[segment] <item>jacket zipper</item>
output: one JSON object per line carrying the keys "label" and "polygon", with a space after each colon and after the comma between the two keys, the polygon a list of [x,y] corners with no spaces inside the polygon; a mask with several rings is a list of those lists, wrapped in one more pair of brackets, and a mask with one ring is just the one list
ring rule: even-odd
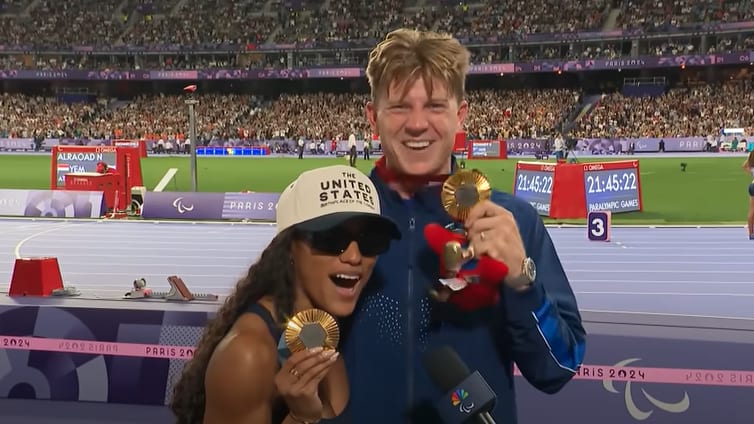
{"label": "jacket zipper", "polygon": [[414,388],[414,313],[414,304],[413,293],[414,289],[413,278],[414,256],[413,247],[414,247],[415,219],[413,215],[413,210],[410,210],[411,216],[409,219],[409,257],[407,283],[407,316],[406,323],[407,327],[406,336],[406,353],[407,375],[407,404],[409,408],[413,408]]}

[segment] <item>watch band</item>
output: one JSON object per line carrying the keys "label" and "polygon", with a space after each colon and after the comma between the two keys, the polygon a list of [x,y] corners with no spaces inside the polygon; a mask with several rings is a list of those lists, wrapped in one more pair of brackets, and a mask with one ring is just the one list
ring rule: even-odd
{"label": "watch band", "polygon": [[522,274],[517,280],[515,285],[512,289],[518,292],[522,292],[527,290],[533,286],[533,281],[530,280],[526,275]]}

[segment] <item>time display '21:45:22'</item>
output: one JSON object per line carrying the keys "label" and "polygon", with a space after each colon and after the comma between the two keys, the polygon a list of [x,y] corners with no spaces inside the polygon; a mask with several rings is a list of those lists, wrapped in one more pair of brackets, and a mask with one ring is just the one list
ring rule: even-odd
{"label": "time display '21:45:22'", "polygon": [[639,172],[637,168],[628,168],[624,169],[584,171],[584,183],[587,211],[603,211],[608,210],[614,213],[636,211],[641,210]]}
{"label": "time display '21:45:22'", "polygon": [[519,172],[517,176],[516,187],[516,192],[530,192],[544,194],[551,194],[553,187],[553,172]]}
{"label": "time display '21:45:22'", "polygon": [[628,170],[626,171],[606,171],[586,173],[585,178],[586,192],[590,194],[608,192],[616,192],[637,190],[637,176],[635,170]]}

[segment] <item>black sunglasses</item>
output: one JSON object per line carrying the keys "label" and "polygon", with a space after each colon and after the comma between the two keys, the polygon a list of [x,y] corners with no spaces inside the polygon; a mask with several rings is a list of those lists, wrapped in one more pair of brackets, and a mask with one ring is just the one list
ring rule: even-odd
{"label": "black sunglasses", "polygon": [[369,229],[365,231],[356,232],[342,227],[337,227],[330,230],[305,233],[305,237],[311,248],[322,253],[332,255],[340,255],[347,250],[352,242],[356,242],[359,248],[360,253],[364,256],[371,257],[379,255],[386,252],[390,246],[391,239],[385,231],[381,231],[377,228]]}

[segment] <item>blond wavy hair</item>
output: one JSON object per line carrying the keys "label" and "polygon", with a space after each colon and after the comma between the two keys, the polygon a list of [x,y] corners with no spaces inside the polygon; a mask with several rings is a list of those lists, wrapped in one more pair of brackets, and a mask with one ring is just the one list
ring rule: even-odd
{"label": "blond wavy hair", "polygon": [[366,73],[371,90],[371,100],[376,103],[381,94],[389,95],[391,85],[396,84],[395,88],[403,91],[401,97],[405,96],[418,78],[422,78],[429,96],[432,96],[433,81],[439,81],[445,85],[450,95],[460,102],[465,97],[465,82],[470,66],[470,53],[459,41],[450,35],[429,31],[420,31],[403,28],[392,31],[370,52]]}

